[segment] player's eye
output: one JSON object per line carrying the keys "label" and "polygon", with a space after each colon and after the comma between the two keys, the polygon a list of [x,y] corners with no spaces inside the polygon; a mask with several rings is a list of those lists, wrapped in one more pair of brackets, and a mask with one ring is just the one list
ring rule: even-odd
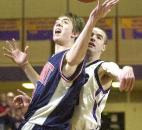
{"label": "player's eye", "polygon": [[68,21],[66,20],[64,20],[63,23],[68,24]]}
{"label": "player's eye", "polygon": [[102,36],[98,35],[97,34],[97,39],[102,40]]}

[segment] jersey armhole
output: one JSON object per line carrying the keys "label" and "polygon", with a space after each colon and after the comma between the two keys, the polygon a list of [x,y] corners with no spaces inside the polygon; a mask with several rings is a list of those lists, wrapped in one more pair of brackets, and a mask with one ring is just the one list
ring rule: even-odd
{"label": "jersey armhole", "polygon": [[102,86],[101,82],[99,78],[98,72],[100,67],[101,67],[102,63],[104,63],[104,61],[103,61],[100,63],[99,64],[94,71],[94,75],[96,79],[98,85],[100,89],[104,94],[108,92],[109,91],[111,87],[105,90]]}
{"label": "jersey armhole", "polygon": [[85,67],[85,60],[84,60],[77,66],[76,70],[73,74],[68,77],[66,77],[63,73],[62,69],[64,61],[64,59],[66,54],[65,52],[61,60],[60,65],[60,69],[59,67],[61,76],[65,81],[69,82],[73,81],[78,78],[78,77],[81,73]]}

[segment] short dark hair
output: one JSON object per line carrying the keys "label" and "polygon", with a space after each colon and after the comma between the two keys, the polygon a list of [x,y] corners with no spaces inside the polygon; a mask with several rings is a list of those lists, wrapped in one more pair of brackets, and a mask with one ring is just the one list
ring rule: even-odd
{"label": "short dark hair", "polygon": [[81,33],[81,32],[83,29],[85,25],[85,23],[84,19],[79,16],[76,15],[71,13],[72,12],[69,12],[65,14],[65,16],[70,18],[73,24],[73,32],[77,33]]}
{"label": "short dark hair", "polygon": [[104,43],[106,46],[108,43],[108,38],[107,33],[103,30],[105,34],[106,37]]}

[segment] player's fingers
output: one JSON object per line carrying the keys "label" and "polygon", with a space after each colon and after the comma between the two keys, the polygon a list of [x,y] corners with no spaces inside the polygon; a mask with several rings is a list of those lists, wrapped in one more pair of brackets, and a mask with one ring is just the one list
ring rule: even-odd
{"label": "player's fingers", "polygon": [[134,75],[132,70],[129,74],[129,82],[127,91],[131,91],[134,85]]}
{"label": "player's fingers", "polygon": [[107,5],[110,5],[115,4],[119,2],[119,0],[110,0],[103,2]]}
{"label": "player's fingers", "polygon": [[132,80],[130,78],[127,82],[127,85],[125,89],[126,92],[130,91],[130,90],[132,86]]}
{"label": "player's fingers", "polygon": [[103,3],[103,7],[111,9],[112,7],[116,5],[119,1],[120,0],[109,0],[111,1],[106,1]]}
{"label": "player's fingers", "polygon": [[13,102],[22,102],[22,95],[17,95],[19,96],[15,96],[13,100]]}
{"label": "player's fingers", "polygon": [[125,90],[126,86],[126,79],[124,78],[122,78],[120,82],[120,90],[123,91]]}
{"label": "player's fingers", "polygon": [[5,56],[13,60],[13,56],[9,54],[4,53],[4,57]]}
{"label": "player's fingers", "polygon": [[132,91],[134,87],[135,81],[134,77],[132,80],[132,87],[131,85],[130,91]]}
{"label": "player's fingers", "polygon": [[110,5],[109,3],[107,7],[110,9],[112,9],[117,3],[118,5],[118,1],[116,1],[112,2]]}
{"label": "player's fingers", "polygon": [[132,85],[130,89],[130,91],[132,91],[134,87],[135,81],[135,77],[134,73],[132,73],[132,77],[131,82],[132,80]]}
{"label": "player's fingers", "polygon": [[114,7],[118,2],[119,1],[110,1],[110,2],[103,4],[103,7],[107,10],[111,10],[113,6]]}
{"label": "player's fingers", "polygon": [[134,81],[135,77],[133,71],[133,70],[129,72],[128,75],[128,85],[126,89],[126,91],[131,91],[133,89],[134,83],[135,79]]}
{"label": "player's fingers", "polygon": [[30,46],[26,46],[24,50],[24,51],[27,55],[29,47]]}
{"label": "player's fingers", "polygon": [[10,41],[6,41],[6,45],[12,52],[14,49],[14,48]]}
{"label": "player's fingers", "polygon": [[21,93],[22,95],[27,96],[27,94],[21,90],[19,89],[17,89],[17,92]]}
{"label": "player's fingers", "polygon": [[11,50],[15,50],[16,48],[15,49],[15,44],[13,40],[11,42],[7,41],[6,41],[11,49]]}
{"label": "player's fingers", "polygon": [[112,0],[105,0],[102,5],[106,5],[107,3],[111,1]]}
{"label": "player's fingers", "polygon": [[12,55],[12,53],[8,48],[4,47],[3,48],[4,53],[7,53]]}
{"label": "player's fingers", "polygon": [[10,42],[12,47],[15,49],[17,48],[16,42],[17,41],[13,38],[11,42]]}

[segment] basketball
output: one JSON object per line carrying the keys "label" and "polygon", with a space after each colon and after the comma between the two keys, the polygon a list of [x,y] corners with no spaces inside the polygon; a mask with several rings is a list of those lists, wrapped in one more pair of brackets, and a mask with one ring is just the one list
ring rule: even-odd
{"label": "basketball", "polygon": [[96,1],[97,0],[77,0],[81,2],[88,3]]}

